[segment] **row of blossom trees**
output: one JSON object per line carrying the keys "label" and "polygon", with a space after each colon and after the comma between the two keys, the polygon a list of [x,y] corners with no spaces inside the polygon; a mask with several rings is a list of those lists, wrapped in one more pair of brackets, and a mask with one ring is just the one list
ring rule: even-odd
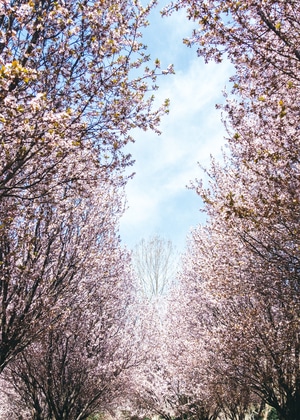
{"label": "row of blossom trees", "polygon": [[170,296],[165,325],[165,336],[158,328],[156,354],[152,359],[151,369],[146,370],[140,394],[140,403],[148,413],[155,412],[166,418],[213,420],[219,418],[231,419],[258,418],[274,416],[282,420],[298,420],[300,411],[300,230],[300,145],[299,128],[300,54],[299,50],[300,28],[300,5],[298,1],[287,0],[203,1],[182,0],[174,2],[163,11],[166,15],[183,8],[197,26],[191,38],[185,41],[188,45],[198,44],[198,54],[208,60],[220,61],[225,57],[231,61],[235,69],[232,79],[232,92],[227,93],[223,113],[228,135],[223,164],[212,159],[210,167],[204,172],[209,184],[196,180],[194,187],[204,203],[204,211],[207,217],[206,225],[197,227],[189,238],[178,283]]}
{"label": "row of blossom trees", "polygon": [[170,361],[176,379],[181,382],[178,400],[185,396],[185,404],[180,406],[182,412],[201,419],[213,419],[221,413],[227,418],[242,419],[250,408],[258,413],[265,402],[274,409],[281,420],[297,420],[300,412],[300,281],[300,244],[299,240],[300,196],[299,86],[300,57],[298,46],[300,35],[300,6],[298,1],[177,1],[170,9],[187,8],[188,17],[196,21],[198,26],[188,43],[197,43],[199,56],[220,61],[224,55],[234,64],[236,74],[232,77],[233,93],[227,95],[224,114],[228,135],[228,148],[222,165],[213,160],[206,174],[209,181],[208,187],[198,180],[193,185],[205,204],[206,225],[195,229],[189,240],[178,287],[173,296],[169,311],[171,340]]}
{"label": "row of blossom trees", "polygon": [[[221,165],[213,161],[205,176],[210,180],[209,187],[197,180],[194,187],[205,204],[207,224],[194,230],[190,238],[178,282],[172,289],[167,312],[158,303],[158,279],[153,280],[152,302],[140,293],[137,303],[129,255],[121,248],[117,232],[119,218],[123,210],[124,169],[131,164],[131,157],[124,154],[124,146],[131,140],[131,130],[136,128],[157,130],[160,117],[167,109],[167,102],[155,112],[150,91],[156,89],[156,78],[160,70],[158,61],[150,68],[140,32],[153,5],[142,7],[137,1],[58,0],[3,0],[0,5],[0,371],[10,402],[5,418],[45,420],[81,420],[116,407],[142,415],[158,414],[165,418],[213,420],[218,418],[243,419],[248,414],[260,416],[266,403],[275,410],[281,420],[298,420],[300,410],[300,385],[299,212],[300,196],[299,87],[300,53],[297,45],[300,35],[300,2],[289,0],[234,0],[176,1],[165,10],[166,15],[184,7],[198,26],[186,44],[198,44],[200,56],[218,61],[225,55],[235,67],[231,93],[227,95],[224,113],[228,134],[228,150]],[[154,258],[147,266],[157,267]]]}
{"label": "row of blossom trees", "polygon": [[139,363],[141,357],[139,327],[136,311],[132,310],[135,292],[128,254],[119,246],[118,222],[123,210],[124,169],[133,163],[122,147],[132,140],[131,131],[136,128],[158,130],[159,119],[167,110],[167,102],[160,108],[154,111],[152,91],[157,89],[158,64],[148,65],[149,57],[141,40],[141,30],[147,23],[147,16],[154,5],[142,6],[137,1],[39,0],[2,0],[0,4],[0,319],[0,372],[10,394],[10,406],[4,418],[24,418],[49,420],[84,419],[94,412],[107,410],[114,404],[128,380],[128,370]]}

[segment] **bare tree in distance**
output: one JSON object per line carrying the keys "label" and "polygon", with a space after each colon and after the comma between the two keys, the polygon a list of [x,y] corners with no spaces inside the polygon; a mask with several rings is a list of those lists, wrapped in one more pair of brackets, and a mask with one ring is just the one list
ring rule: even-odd
{"label": "bare tree in distance", "polygon": [[134,247],[132,259],[135,272],[143,293],[150,298],[157,297],[165,294],[172,282],[175,278],[178,266],[178,258],[177,253],[171,241],[167,239],[163,238],[158,235],[154,235],[145,240],[144,238]]}

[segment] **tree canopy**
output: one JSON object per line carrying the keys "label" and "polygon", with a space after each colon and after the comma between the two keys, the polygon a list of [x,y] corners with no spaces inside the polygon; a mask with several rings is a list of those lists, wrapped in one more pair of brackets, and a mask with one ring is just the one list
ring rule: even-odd
{"label": "tree canopy", "polygon": [[135,263],[121,246],[118,234],[118,222],[124,208],[124,187],[128,179],[124,171],[133,161],[123,150],[135,128],[158,130],[160,116],[167,111],[168,100],[158,109],[154,109],[152,91],[157,89],[156,78],[161,73],[172,73],[172,67],[161,72],[158,60],[151,65],[140,35],[154,2],[145,7],[134,1],[111,2],[105,0],[51,1],[4,1],[0,4],[0,157],[0,377],[13,388],[12,406],[19,415],[40,420],[81,420],[117,407],[129,415],[148,416],[156,414],[165,419],[215,420],[219,418],[238,419],[275,413],[280,420],[298,420],[300,410],[300,323],[299,274],[300,270],[299,215],[300,192],[299,91],[299,66],[300,6],[298,1],[177,0],[163,10],[165,16],[184,8],[195,29],[185,44],[198,46],[198,54],[206,61],[229,59],[235,68],[222,110],[227,133],[227,148],[221,163],[213,159],[205,171],[208,184],[200,179],[194,181],[194,188],[202,202],[207,222],[195,228],[189,238],[180,273],[165,299],[167,310],[158,315],[150,299],[137,299],[136,276],[144,281],[146,295],[159,295],[167,284],[171,245],[156,238],[137,246]]}
{"label": "tree canopy", "polygon": [[215,1],[193,2],[173,2],[165,13],[186,7],[188,16],[198,24],[187,44],[197,43],[200,56],[218,61],[226,57],[234,64],[235,72],[231,79],[233,87],[223,108],[228,137],[228,148],[222,164],[213,160],[207,172],[210,182],[208,187],[200,180],[193,183],[205,206],[204,210],[208,217],[207,226],[196,228],[191,236],[181,276],[181,291],[177,299],[185,295],[186,305],[178,305],[175,317],[183,319],[182,327],[189,335],[180,332],[186,342],[184,380],[189,381],[192,373],[198,386],[205,384],[205,388],[198,391],[189,387],[185,392],[192,394],[194,401],[201,400],[212,408],[211,398],[222,412],[232,415],[238,409],[264,402],[275,408],[280,419],[296,419],[300,410],[299,365],[299,190],[299,176],[298,93],[299,53],[296,46],[299,35],[299,3],[291,1]]}
{"label": "tree canopy", "polygon": [[174,71],[170,68],[162,71],[156,61],[151,64],[142,41],[141,29],[147,25],[147,17],[154,4],[144,6],[134,1],[114,3],[103,1],[5,0],[0,3],[0,313],[0,369],[19,395],[20,407],[37,419],[82,419],[116,399],[121,386],[119,378],[134,361],[138,353],[128,323],[134,324],[134,317],[128,315],[134,292],[134,282],[129,265],[129,255],[121,247],[118,232],[119,219],[124,209],[124,186],[128,179],[123,170],[132,164],[132,158],[123,149],[132,140],[133,129],[151,129],[157,132],[161,116],[167,112],[168,101],[155,110],[153,92],[157,89],[156,76]]}

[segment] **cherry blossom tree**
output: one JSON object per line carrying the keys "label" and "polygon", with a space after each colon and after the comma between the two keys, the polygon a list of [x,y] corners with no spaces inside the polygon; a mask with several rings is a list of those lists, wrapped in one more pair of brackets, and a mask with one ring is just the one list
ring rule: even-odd
{"label": "cherry blossom tree", "polygon": [[[77,289],[80,280],[92,265],[96,246],[106,230],[115,236],[116,224],[108,221],[118,218],[122,210],[120,199],[114,196],[126,181],[122,169],[131,164],[131,158],[123,152],[123,146],[132,139],[131,130],[136,128],[157,130],[160,117],[166,110],[167,102],[158,110],[152,110],[153,98],[151,91],[157,89],[156,78],[161,71],[158,62],[148,66],[149,57],[141,40],[140,30],[147,24],[147,16],[154,4],[143,7],[137,2],[114,3],[99,1],[4,1],[0,5],[0,225],[1,229],[0,250],[0,285],[1,307],[0,371],[39,335],[62,316],[60,302],[63,296]],[[172,72],[172,67],[163,73]]]}
{"label": "cherry blossom tree", "polygon": [[[148,68],[135,78],[130,76],[150,59],[144,52],[144,46],[140,41],[140,28],[147,24],[146,18],[151,6],[145,8],[130,3],[114,4],[99,2],[61,2],[48,1],[11,3],[4,1],[1,6],[1,36],[3,41],[1,45],[1,125],[5,142],[1,143],[2,176],[1,191],[4,196],[15,196],[21,191],[27,198],[53,190],[55,185],[81,178],[85,183],[89,173],[84,165],[95,160],[106,166],[121,167],[130,161],[121,151],[122,146],[131,140],[130,131],[135,127],[156,129],[160,116],[164,110],[151,111],[153,99],[147,92],[157,88],[155,84],[158,63],[152,70]],[[78,149],[83,149],[86,153],[78,157]],[[40,192],[33,192],[37,184]],[[60,171],[59,183],[56,174]],[[64,160],[73,156],[69,162]],[[90,152],[94,146],[95,153]]]}
{"label": "cherry blossom tree", "polygon": [[134,327],[131,315],[134,293],[128,256],[121,250],[117,239],[108,238],[110,245],[110,256],[107,255],[107,243],[102,240],[103,253],[99,253],[97,263],[92,271],[87,272],[76,295],[63,300],[62,305],[68,305],[67,310],[58,324],[46,330],[40,338],[28,347],[9,365],[8,374],[17,394],[16,405],[17,412],[28,412],[36,419],[85,419],[94,413],[102,413],[114,408],[127,383],[127,371],[139,362]]}
{"label": "cherry blossom tree", "polygon": [[213,59],[219,62],[224,55],[234,64],[236,72],[232,78],[234,95],[227,94],[224,117],[228,133],[229,150],[222,164],[212,161],[207,174],[211,184],[207,187],[200,181],[196,181],[195,188],[204,202],[208,220],[206,227],[195,229],[187,256],[190,263],[184,265],[182,280],[183,288],[195,304],[187,311],[182,310],[182,316],[188,319],[189,328],[199,329],[197,340],[204,341],[206,353],[211,348],[217,356],[211,359],[216,381],[226,386],[225,398],[233,398],[229,386],[256,395],[275,409],[281,419],[296,419],[300,410],[299,365],[299,193],[299,126],[298,122],[299,58],[297,43],[299,36],[299,3],[291,1],[209,1],[201,2],[179,1],[170,6],[167,12],[186,6],[189,19],[195,19],[198,25],[188,43],[197,43],[200,53],[206,60]]}
{"label": "cherry blossom tree", "polygon": [[166,336],[165,326],[162,321],[160,312],[154,304],[153,300],[151,300],[145,295],[143,301],[140,295],[138,299],[139,305],[139,327],[142,334],[142,342],[141,363],[131,371],[130,379],[126,401],[126,411],[132,416],[136,416],[139,418],[151,417],[157,415],[163,418],[171,418],[174,413],[171,406],[168,404],[169,386],[170,377],[165,344]]}
{"label": "cherry blossom tree", "polygon": [[[238,297],[234,297],[233,277],[226,260],[235,250],[235,245],[229,242],[225,247],[225,242],[229,237],[224,235],[224,241],[219,249],[212,234],[206,237],[200,228],[193,233],[184,261],[179,290],[174,290],[169,312],[170,355],[174,370],[174,377],[181,378],[183,394],[189,397],[190,406],[183,407],[187,412],[187,416],[193,417],[195,410],[195,406],[202,409],[206,416],[215,416],[221,413],[231,419],[245,419],[252,411],[261,412],[264,407],[263,398],[255,393],[249,385],[249,371],[255,358],[252,350],[252,360],[241,345],[241,340],[238,334],[243,335],[246,343],[251,339],[248,351],[257,339],[249,330],[250,314],[245,311],[246,302],[242,297],[247,295],[243,289],[243,285],[238,286],[238,279],[236,283]],[[241,354],[243,358],[243,364],[241,359],[237,360],[237,354]],[[261,331],[267,326],[261,322]],[[233,369],[231,359],[237,371]],[[257,367],[258,374],[261,367]]]}
{"label": "cherry blossom tree", "polygon": [[[31,214],[32,208],[25,214],[25,205],[23,213],[13,219],[3,230],[3,234],[1,238],[2,248],[2,271],[3,275],[2,292],[2,312],[1,363],[2,369],[16,354],[21,351],[45,329],[60,319],[65,309],[61,304],[61,300],[78,293],[78,288],[87,272],[93,269],[97,255],[97,250],[102,237],[114,232],[116,220],[121,210],[121,197],[118,198],[117,191],[120,187],[118,179],[116,183],[105,181],[105,177],[97,189],[93,188],[94,198],[86,187],[87,197],[64,198],[60,204],[56,206],[48,202],[42,203],[35,209],[35,214]],[[107,251],[109,251],[109,242],[107,242]]]}

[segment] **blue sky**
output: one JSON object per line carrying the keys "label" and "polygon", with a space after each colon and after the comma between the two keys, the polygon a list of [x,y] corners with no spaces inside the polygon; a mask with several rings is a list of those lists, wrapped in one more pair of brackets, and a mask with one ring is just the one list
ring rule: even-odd
{"label": "blue sky", "polygon": [[124,245],[131,248],[142,239],[157,234],[171,240],[179,252],[183,251],[187,235],[193,227],[200,223],[204,223],[204,215],[200,212],[201,202],[195,191],[185,188],[191,181],[202,176],[197,162],[208,167],[210,155],[219,156],[223,145],[225,132],[221,119],[220,111],[215,109],[215,104],[223,101],[222,90],[229,85],[228,80],[233,70],[227,62],[218,65],[214,63],[205,64],[202,58],[197,58],[196,49],[187,48],[182,42],[182,38],[190,36],[193,24],[186,19],[184,11],[167,18],[161,18],[159,12],[162,6],[158,6],[151,14],[149,27],[145,29],[144,39],[153,60],[160,58],[162,68],[166,68],[170,63],[174,64],[176,74],[159,78],[157,83],[160,87],[155,96],[158,104],[169,98],[171,102],[169,115],[164,117],[160,128],[163,133],[159,136],[150,132],[139,132],[135,134],[136,142],[128,146],[127,150],[136,161],[132,169],[137,175],[127,184],[127,209],[121,220],[120,233]]}

